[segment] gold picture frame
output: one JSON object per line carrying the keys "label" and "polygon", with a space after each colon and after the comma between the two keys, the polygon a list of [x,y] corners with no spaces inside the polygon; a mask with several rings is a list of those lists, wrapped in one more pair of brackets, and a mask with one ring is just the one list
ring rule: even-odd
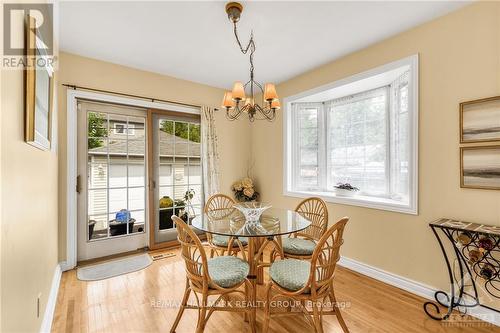
{"label": "gold picture frame", "polygon": [[500,141],[500,95],[492,97],[469,101],[460,103],[459,111],[460,113],[460,143],[464,144],[469,143],[479,143]]}
{"label": "gold picture frame", "polygon": [[54,72],[52,68],[44,65],[48,62],[39,60],[47,56],[39,46],[37,41],[40,40],[35,18],[31,16],[27,15],[25,24],[25,54],[26,58],[25,73],[25,141],[29,144],[41,150],[50,150],[51,146],[53,101],[54,85]]}
{"label": "gold picture frame", "polygon": [[460,147],[460,168],[461,178],[460,187],[463,188],[477,189],[500,190],[500,145],[486,145],[482,146]]}

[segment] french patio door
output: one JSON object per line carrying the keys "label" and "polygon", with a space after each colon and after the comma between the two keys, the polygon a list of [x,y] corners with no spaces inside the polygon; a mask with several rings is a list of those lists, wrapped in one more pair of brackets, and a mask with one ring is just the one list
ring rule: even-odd
{"label": "french patio door", "polygon": [[188,223],[195,216],[201,213],[203,198],[202,188],[201,149],[200,140],[201,136],[200,119],[199,115],[181,116],[177,113],[158,110],[150,110],[149,121],[150,134],[149,157],[149,170],[151,182],[150,187],[150,204],[151,220],[150,247],[155,248],[169,245],[177,240],[177,232],[171,218],[175,214]]}
{"label": "french patio door", "polygon": [[183,115],[177,112],[144,109],[90,101],[78,100],[78,116],[78,244],[77,257],[79,261],[102,257],[135,250],[146,247],[155,248],[167,246],[176,241],[177,233],[171,218],[174,214],[189,223],[193,217],[201,213],[202,205],[201,138],[200,119],[199,115]]}
{"label": "french patio door", "polygon": [[79,261],[126,252],[146,247],[148,226],[147,192],[147,110],[143,109],[86,101],[78,101],[78,177],[77,181],[78,201],[78,247],[77,256]]}

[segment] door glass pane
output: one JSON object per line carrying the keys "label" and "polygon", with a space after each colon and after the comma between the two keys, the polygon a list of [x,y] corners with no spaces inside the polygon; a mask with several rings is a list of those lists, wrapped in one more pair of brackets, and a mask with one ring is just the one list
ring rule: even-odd
{"label": "door glass pane", "polygon": [[108,237],[108,224],[107,215],[89,215],[88,232],[88,240],[94,240]]}
{"label": "door glass pane", "polygon": [[141,117],[128,117],[128,136],[129,140],[144,140],[145,136],[145,119]]}
{"label": "door glass pane", "polygon": [[[202,172],[201,167],[200,165],[196,165],[190,164],[189,167],[189,180],[190,184],[197,185],[201,185],[202,183]],[[191,158],[190,161],[191,163]]]}
{"label": "door glass pane", "polygon": [[100,157],[102,158],[102,157],[106,158],[107,157],[108,149],[108,140],[107,138],[97,137],[88,137],[87,140],[87,148],[90,155],[88,157],[88,162],[92,162],[96,159]]}
{"label": "door glass pane", "polygon": [[87,171],[88,177],[88,185],[87,185],[89,189],[103,189],[107,188],[107,180],[108,166],[106,160],[97,161],[97,160],[93,163],[88,163]]}
{"label": "door glass pane", "polygon": [[145,165],[142,163],[139,164],[133,163],[129,160],[128,169],[128,186],[134,187],[137,186],[142,186],[144,185],[146,181],[145,176],[146,168],[145,170]]}
{"label": "door glass pane", "polygon": [[145,188],[143,187],[138,187],[136,188],[129,188],[128,203],[128,209],[131,210],[144,210],[145,208]]}
{"label": "door glass pane", "polygon": [[129,140],[128,143],[128,148],[127,146],[129,158],[134,160],[136,162],[144,162],[145,150],[145,141],[143,137],[142,139],[136,140]]}
{"label": "door glass pane", "polygon": [[88,132],[88,137],[104,138],[108,136],[108,117],[106,113],[94,112],[87,112]]}
{"label": "door glass pane", "polygon": [[201,139],[201,131],[200,124],[189,124],[189,143],[190,141],[189,153],[190,157],[198,157],[198,159],[201,155],[200,145]]}
{"label": "door glass pane", "polygon": [[193,217],[201,212],[202,198],[202,185],[200,159],[200,145],[201,135],[199,122],[187,121],[179,121],[155,114],[153,124],[157,127],[153,129],[153,167],[157,186],[155,196],[156,215],[155,220],[155,242],[161,242],[176,239],[175,227],[171,219],[172,215],[176,215],[188,223]]}
{"label": "door glass pane", "polygon": [[169,185],[173,185],[173,166],[170,164],[160,164],[159,167],[159,182],[158,182],[160,186]]}
{"label": "door glass pane", "polygon": [[130,116],[122,114],[89,111],[87,115],[87,169],[88,187],[87,204],[88,226],[88,240],[95,240],[141,232],[145,231],[146,188],[145,141],[145,117]]}
{"label": "door glass pane", "polygon": [[[171,199],[173,198],[173,186],[160,186],[159,190],[159,194],[160,198],[164,198],[167,197]],[[165,201],[162,202],[160,202],[160,208],[166,208],[161,206],[165,206]],[[174,204],[170,204],[171,207]]]}
{"label": "door glass pane", "polygon": [[145,228],[145,212],[144,210],[140,210],[138,211],[132,211],[131,214],[131,221],[128,223],[133,223],[132,228],[132,233],[144,232]]}
{"label": "door glass pane", "polygon": [[[187,169],[186,165],[179,165],[177,164],[173,166],[174,180],[174,184],[177,186],[187,185],[188,183],[188,176]],[[175,197],[178,198],[178,197],[179,196]]]}
{"label": "door glass pane", "polygon": [[110,137],[108,140],[109,140],[108,145],[108,153],[110,158],[114,163],[118,163],[126,161],[127,156],[128,152],[127,147],[127,140],[125,139],[120,138],[120,139]]}
{"label": "door glass pane", "polygon": [[106,189],[102,189],[104,190],[89,190],[88,193],[88,214],[91,215],[106,214],[107,212],[107,196],[108,194]]}
{"label": "door glass pane", "polygon": [[109,187],[111,188],[122,187],[126,187],[127,185],[127,165],[125,164],[110,164],[109,167]]}
{"label": "door glass pane", "polygon": [[127,211],[127,190],[126,188],[124,189],[109,189],[109,211],[110,213],[114,213],[118,212],[123,209]]}

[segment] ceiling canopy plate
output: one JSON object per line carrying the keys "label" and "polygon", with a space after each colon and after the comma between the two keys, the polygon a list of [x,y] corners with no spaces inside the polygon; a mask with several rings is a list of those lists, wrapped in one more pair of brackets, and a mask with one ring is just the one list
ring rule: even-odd
{"label": "ceiling canopy plate", "polygon": [[226,13],[228,14],[228,18],[234,23],[238,22],[240,18],[240,16],[243,10],[243,6],[240,3],[236,2],[231,2],[226,5]]}

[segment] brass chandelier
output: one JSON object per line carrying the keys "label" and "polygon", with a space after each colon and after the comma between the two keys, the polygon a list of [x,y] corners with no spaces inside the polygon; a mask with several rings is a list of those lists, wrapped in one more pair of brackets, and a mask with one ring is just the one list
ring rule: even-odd
{"label": "brass chandelier", "polygon": [[[253,122],[256,119],[265,119],[271,121],[276,117],[276,111],[280,109],[280,104],[276,90],[275,85],[271,83],[267,83],[263,86],[254,79],[254,69],[253,58],[256,48],[252,31],[248,44],[243,48],[238,35],[237,26],[243,7],[240,3],[234,2],[226,4],[226,12],[230,21],[233,23],[235,37],[241,52],[246,55],[249,51],[250,71],[250,80],[244,84],[239,81],[234,83],[232,91],[227,91],[224,96],[223,101],[223,106],[226,110],[227,117],[231,120],[236,120],[244,113],[248,114],[249,120]],[[255,102],[255,93],[260,94],[262,100],[260,104]]]}

